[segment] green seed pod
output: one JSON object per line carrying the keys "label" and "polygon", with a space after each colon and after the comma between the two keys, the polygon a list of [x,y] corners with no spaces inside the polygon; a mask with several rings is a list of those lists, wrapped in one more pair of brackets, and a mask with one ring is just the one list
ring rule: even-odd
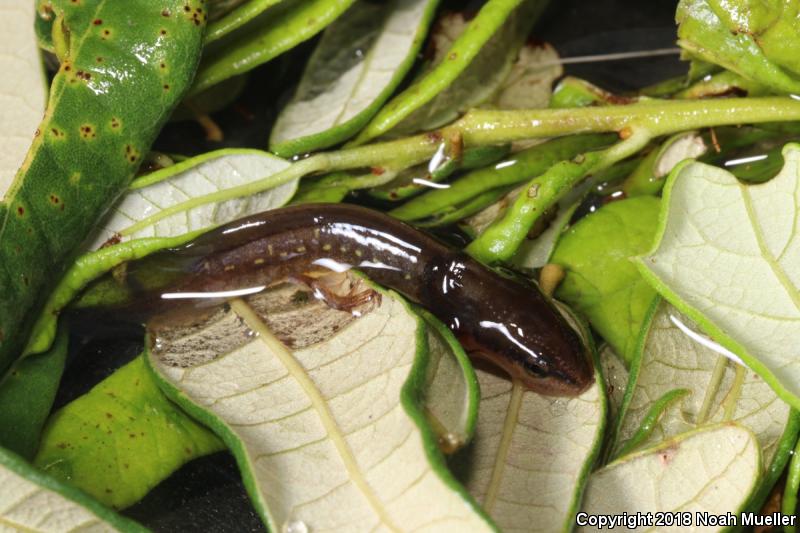
{"label": "green seed pod", "polygon": [[7,367],[24,341],[30,323],[49,288],[62,275],[64,262],[87,236],[98,219],[126,187],[172,109],[181,100],[192,79],[199,58],[206,18],[205,0],[127,0],[124,5],[96,0],[46,0],[39,3],[38,13],[43,19],[37,29],[50,25],[53,47],[62,64],[53,81],[47,111],[27,156],[5,198],[7,211],[0,227],[0,347],[0,369]]}

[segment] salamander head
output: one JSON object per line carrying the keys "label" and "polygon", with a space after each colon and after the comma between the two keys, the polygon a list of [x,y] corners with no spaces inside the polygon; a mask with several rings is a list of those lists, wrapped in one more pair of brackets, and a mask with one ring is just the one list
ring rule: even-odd
{"label": "salamander head", "polygon": [[593,382],[594,376],[586,345],[580,335],[535,284],[504,276],[461,254],[442,259],[429,270],[425,294],[429,308],[449,325],[466,349],[476,356],[487,360],[521,382],[529,389],[546,395],[575,396],[587,389]]}

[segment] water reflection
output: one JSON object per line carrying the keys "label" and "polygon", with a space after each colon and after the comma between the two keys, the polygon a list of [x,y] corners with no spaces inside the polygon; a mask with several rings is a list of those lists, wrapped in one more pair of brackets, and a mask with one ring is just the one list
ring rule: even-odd
{"label": "water reflection", "polygon": [[707,336],[694,330],[688,326],[678,317],[672,314],[669,315],[670,321],[682,332],[693,340],[738,364],[745,367],[747,366],[741,359],[732,352]]}

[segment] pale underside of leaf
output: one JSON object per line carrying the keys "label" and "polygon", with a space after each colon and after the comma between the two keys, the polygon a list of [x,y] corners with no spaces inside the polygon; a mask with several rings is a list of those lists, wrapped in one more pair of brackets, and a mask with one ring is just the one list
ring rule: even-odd
{"label": "pale underside of leaf", "polygon": [[78,503],[51,489],[34,482],[22,475],[22,469],[13,469],[4,464],[0,466],[0,531],[30,531],[54,533],[81,532],[79,533],[119,531],[119,530]]}
{"label": "pale underside of leaf", "polygon": [[[638,377],[624,418],[620,427],[619,440],[623,443],[636,432],[651,406],[666,393],[677,388],[686,388],[693,392],[683,400],[668,408],[658,421],[650,437],[643,445],[649,446],[695,428],[698,422],[698,415],[709,400],[704,423],[734,421],[750,429],[758,440],[766,466],[771,462],[788,420],[790,409],[753,370],[741,368],[744,373],[743,381],[734,387],[737,365],[714,350],[691,338],[676,325],[676,321],[694,332],[698,328],[669,303],[662,302],[654,315],[639,363]],[[712,384],[715,367],[720,364],[724,365],[724,373],[718,385]],[[727,406],[733,401],[733,407]]]}
{"label": "pale underside of leaf", "polygon": [[[518,267],[534,269],[539,268],[547,264],[560,237],[568,227],[574,213],[591,187],[591,183],[584,183],[568,193],[556,206],[557,211],[555,217],[543,232],[534,239],[527,239],[520,245],[512,259],[513,263]],[[515,197],[520,193],[517,189]],[[494,217],[500,217],[501,212]]]}
{"label": "pale underside of leaf", "polygon": [[424,449],[424,437],[401,400],[401,391],[417,361],[420,323],[400,300],[386,293],[357,319],[347,312],[333,310],[314,300],[298,306],[297,285],[236,302],[207,320],[184,331],[173,329],[170,337],[157,340],[152,362],[157,371],[211,417],[218,419],[244,448],[246,468],[255,479],[253,496],[275,532],[290,524],[302,523],[312,531],[479,531],[492,529],[461,494],[446,484]]}
{"label": "pale underside of leaf", "polygon": [[665,191],[666,205],[662,214],[662,225],[654,252],[639,260],[641,271],[666,298],[687,314],[718,341],[739,355],[787,400],[795,406],[800,406],[800,311],[800,241],[798,237],[798,203],[800,196],[798,165],[800,150],[796,144],[784,148],[785,166],[775,178],[763,184],[746,186],[725,170],[698,163],[685,164],[672,175]]}
{"label": "pale underside of leaf", "polygon": [[[640,527],[635,531],[696,531],[709,529],[697,526],[694,513],[703,512],[718,515],[736,511],[742,507],[758,481],[760,466],[758,447],[755,437],[747,430],[732,423],[702,429],[670,440],[657,447],[621,459],[592,474],[589,479],[584,500],[583,511],[592,515],[614,515],[623,513],[692,512],[692,527]],[[597,531],[587,526],[583,531]]]}
{"label": "pale underside of leaf", "polygon": [[4,195],[14,178],[26,155],[45,110],[47,89],[47,80],[42,63],[34,30],[35,2],[23,0],[6,0],[0,7],[0,70],[5,73],[0,79],[0,200]]}
{"label": "pale underside of leaf", "polygon": [[546,397],[523,389],[520,385],[513,386],[509,380],[481,370],[476,370],[481,388],[481,400],[476,435],[467,455],[459,458],[456,468],[468,489],[503,531],[570,531],[572,524],[572,508],[588,464],[592,459],[602,433],[604,413],[600,380],[580,396],[575,398]]}
{"label": "pale underside of leaf", "polygon": [[215,203],[200,204],[163,218],[152,224],[131,232],[129,228],[134,224],[151,216],[166,208],[190,201],[194,198],[250,183],[278,172],[288,167],[289,163],[268,153],[254,150],[223,150],[188,160],[157,172],[165,177],[142,187],[132,187],[113,208],[92,242],[89,250],[97,249],[110,240],[124,241],[147,237],[173,237],[190,232],[210,228],[242,217],[282,206],[290,200],[297,187],[297,179],[256,194]]}
{"label": "pale underside of leaf", "polygon": [[563,75],[563,70],[558,53],[551,45],[544,43],[540,45],[528,44],[521,49],[518,57],[511,70],[493,98],[489,106],[501,109],[530,109],[547,107],[552,93],[552,84]]}
{"label": "pale underside of leaf", "polygon": [[[521,44],[521,27],[527,27],[526,23],[512,13],[508,20],[497,31],[482,48],[469,64],[451,84],[431,100],[411,113],[394,129],[393,134],[401,134],[436,128],[456,118],[459,114],[492,98],[509,74],[514,60]],[[433,72],[438,63],[448,60],[449,46],[466,30],[467,24],[461,14],[446,15],[439,25],[441,35],[436,41],[436,48],[439,53],[429,71]]]}
{"label": "pale underside of leaf", "polygon": [[[451,452],[463,446],[472,435],[474,428],[474,415],[477,405],[478,396],[474,384],[469,382],[474,376],[466,371],[462,364],[470,364],[465,361],[466,355],[460,346],[443,324],[432,324],[433,317],[422,314],[428,324],[427,331],[428,348],[430,360],[428,364],[428,382],[425,401],[428,416],[438,428],[434,428],[440,436],[441,446],[445,451]],[[456,351],[460,352],[457,357]]]}
{"label": "pale underside of leaf", "polygon": [[289,141],[321,134],[356,118],[379,100],[385,100],[393,87],[397,85],[409,64],[409,55],[418,49],[420,26],[430,8],[431,0],[413,0],[402,2],[390,2],[385,7],[358,1],[346,14],[327,29],[316,51],[309,61],[302,81],[294,97],[278,118],[270,140],[273,146]]}

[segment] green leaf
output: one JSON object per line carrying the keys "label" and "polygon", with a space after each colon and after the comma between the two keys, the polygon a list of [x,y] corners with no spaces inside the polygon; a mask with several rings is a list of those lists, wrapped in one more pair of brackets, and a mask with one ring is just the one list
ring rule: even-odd
{"label": "green leaf", "polygon": [[125,190],[159,130],[188,87],[200,55],[204,25],[201,0],[165,0],[156,4],[147,0],[130,0],[122,10],[112,2],[72,2],[68,0],[50,0],[44,16],[49,16],[61,44],[55,48],[62,65],[53,80],[46,114],[23,164],[5,197],[8,209],[0,227],[0,355],[0,369],[6,369],[22,348],[30,327],[48,292],[64,272],[66,259],[76,251],[114,199]]}
{"label": "green leaf", "polygon": [[[38,353],[48,349],[54,335],[56,317],[87,285],[113,268],[127,261],[138,259],[165,248],[184,244],[203,232],[240,217],[283,206],[290,200],[297,188],[298,180],[290,180],[278,186],[248,194],[248,185],[287,168],[289,163],[266,152],[247,149],[228,149],[207,153],[181,162],[137,179],[100,227],[96,229],[85,254],[78,257],[50,295],[34,326],[25,354]],[[228,200],[206,203],[194,201],[199,197],[224,193],[235,189],[243,189],[242,193]]]}
{"label": "green leaf", "polygon": [[691,521],[679,530],[698,531],[695,513],[699,512],[720,515],[742,509],[759,480],[760,458],[756,439],[748,430],[735,424],[724,424],[686,433],[662,443],[656,447],[621,458],[591,475],[586,490],[582,511],[591,515],[617,515],[623,513],[690,512]]}
{"label": "green leaf", "polygon": [[[504,79],[523,40],[545,3],[540,0],[488,0],[462,33],[447,46],[446,52],[440,54],[441,60],[407,89],[392,99],[371,121],[357,138],[355,142],[360,144],[384,134],[397,127],[403,131],[413,131],[438,126],[453,119],[465,108],[487,99]],[[518,7],[523,10],[512,17]]]}
{"label": "green leaf", "polygon": [[138,357],[101,382],[90,391],[54,413],[48,421],[34,464],[48,474],[81,489],[106,505],[123,508],[135,503],[157,484],[189,460],[223,449],[222,443],[209,431],[191,419],[164,397],[147,369],[143,357]]}
{"label": "green leaf", "polygon": [[306,1],[288,0],[280,3],[267,10],[265,18],[255,17],[248,24],[207,50],[200,65],[190,94],[197,94],[226,79],[247,72],[289,50],[300,43],[311,38],[332,22],[353,4],[354,0],[310,0]]}
{"label": "green leaf", "polygon": [[480,391],[476,375],[468,357],[450,329],[429,312],[418,306],[413,309],[425,322],[427,335],[427,343],[429,358],[424,403],[428,420],[432,428],[439,436],[439,446],[447,454],[453,453],[468,443],[473,436],[477,422]]}
{"label": "green leaf", "polygon": [[63,484],[35,469],[21,458],[6,450],[0,448],[0,484],[3,488],[3,498],[0,502],[0,523],[10,531],[33,531],[31,532],[68,531],[78,533],[104,531],[130,533],[143,533],[147,530],[134,522],[120,516],[73,487]]}
{"label": "green leaf", "polygon": [[14,74],[0,78],[0,200],[4,196],[25,157],[45,109],[48,82],[41,59],[34,31],[35,7],[34,2],[21,1],[7,4],[0,9],[0,71]]}
{"label": "green leaf", "polygon": [[779,93],[795,93],[800,91],[800,62],[798,54],[800,47],[798,17],[800,13],[800,6],[796,1],[773,0],[758,1],[750,0],[680,0],[676,14],[678,25],[678,44],[694,56],[721,66],[757,83],[767,85]]}
{"label": "green leaf", "polygon": [[718,342],[741,358],[773,388],[781,398],[797,408],[800,404],[800,364],[797,356],[800,334],[794,324],[800,319],[800,297],[798,293],[798,246],[796,222],[799,190],[797,186],[800,146],[789,144],[784,149],[785,166],[773,180],[757,185],[744,185],[727,171],[699,163],[686,163],[678,167],[670,177],[664,192],[664,204],[654,247],[646,256],[637,259],[639,270],[659,292]]}
{"label": "green leaf", "polygon": [[621,357],[628,363],[633,359],[636,340],[648,309],[656,294],[640,275],[629,258],[643,252],[649,247],[656,230],[660,201],[654,197],[645,196],[609,203],[572,226],[560,239],[549,261],[566,269],[566,276],[555,295],[586,316],[591,324]]}
{"label": "green leaf", "polygon": [[667,409],[654,427],[650,438],[640,445],[649,446],[700,426],[712,423],[734,421],[750,429],[758,440],[765,466],[770,466],[791,415],[791,408],[778,397],[762,379],[720,354],[720,348],[697,331],[696,325],[672,306],[662,301],[647,320],[643,330],[645,335],[632,366],[628,397],[625,402],[624,415],[619,431],[619,439],[623,443],[637,432],[646,414],[660,397],[679,387],[690,390],[691,394]]}
{"label": "green leaf", "polygon": [[[216,430],[237,456],[247,490],[265,523],[272,531],[304,527],[312,531],[348,527],[363,531],[382,526],[391,529],[452,528],[486,532],[492,528],[463,489],[448,473],[434,434],[425,422],[422,400],[430,364],[424,323],[393,293],[372,293],[367,304],[356,309],[358,315],[329,308],[302,286],[287,284],[244,300],[234,300],[205,319],[185,325],[150,324],[153,347],[148,359],[168,395]],[[339,287],[344,295],[375,291],[361,279],[346,276]],[[460,403],[469,400],[469,394],[450,395]]]}
{"label": "green leaf", "polygon": [[[242,217],[285,205],[295,193],[299,181],[293,180],[274,188],[222,202],[192,205],[193,198],[242,186],[286,169],[291,163],[263,151],[247,149],[223,149],[194,157],[137,179],[120,201],[113,208],[87,250],[96,250],[109,241],[119,242],[148,237],[177,237],[186,233],[209,229]],[[173,214],[152,223],[147,223],[148,216],[176,207],[180,208]]]}
{"label": "green leaf", "polygon": [[29,460],[33,458],[39,445],[41,431],[50,413],[67,357],[69,334],[63,325],[48,351],[16,361],[0,382],[0,446],[20,455]]}
{"label": "green leaf", "polygon": [[489,371],[476,369],[481,391],[481,402],[475,439],[472,445],[454,459],[452,467],[471,493],[502,530],[544,531],[572,531],[585,482],[602,445],[606,416],[606,401],[603,389],[603,379],[599,371],[595,376],[595,383],[580,396],[573,398],[548,397],[525,390],[523,386]]}
{"label": "green leaf", "polygon": [[381,5],[359,0],[345,14],[327,28],[315,51],[307,62],[302,80],[292,99],[278,116],[270,138],[270,149],[277,154],[285,157],[329,147],[349,138],[362,128],[384,103],[402,80],[414,62],[439,0],[409,0],[386,2]]}
{"label": "green leaf", "polygon": [[225,36],[251,21],[282,0],[219,0],[210,6],[210,20],[206,34],[205,43],[208,44]]}

